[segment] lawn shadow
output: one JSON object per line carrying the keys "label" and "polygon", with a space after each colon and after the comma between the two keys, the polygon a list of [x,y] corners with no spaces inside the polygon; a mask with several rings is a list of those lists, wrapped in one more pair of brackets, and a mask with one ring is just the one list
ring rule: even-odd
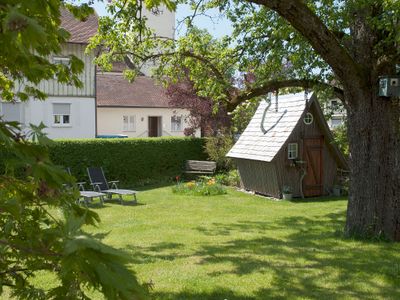
{"label": "lawn shadow", "polygon": [[288,201],[295,203],[312,203],[325,202],[342,201],[346,201],[347,199],[347,197],[341,196],[337,197],[331,196],[325,196],[323,197],[316,197],[298,198],[294,198]]}
{"label": "lawn shadow", "polygon": [[172,293],[164,292],[155,292],[151,293],[152,299],[173,300],[208,300],[206,299],[213,300],[253,300],[257,298],[241,295],[237,295],[232,290],[226,289],[222,287],[218,287],[209,292],[205,291],[197,292],[190,290],[186,290],[178,292],[170,292]]}
{"label": "lawn shadow", "polygon": [[[133,263],[140,264],[156,263],[162,260],[173,261],[179,259],[198,257],[194,265],[204,269],[209,277],[209,283],[206,290],[188,289],[184,288],[179,291],[157,291],[157,283],[151,295],[156,299],[228,299],[233,300],[246,299],[340,299],[347,298],[370,299],[400,299],[400,264],[395,265],[400,259],[400,255],[396,244],[349,240],[342,236],[345,219],[345,209],[327,214],[312,216],[289,216],[271,220],[240,220],[233,223],[214,222],[206,226],[196,226],[191,229],[205,236],[212,236],[215,242],[221,236],[221,242],[200,244],[196,249],[188,250],[185,243],[160,242],[144,247],[129,245],[127,250],[133,255]],[[264,286],[252,289],[250,294],[242,295],[236,291],[220,287],[219,281],[225,281],[228,275],[243,278],[252,276],[273,278]],[[230,266],[216,271],[220,265]],[[338,201],[335,199],[323,199],[323,201]]]}
{"label": "lawn shadow", "polygon": [[[232,270],[213,271],[208,273],[211,282],[222,276],[230,274],[240,277],[256,273],[261,275],[268,274],[273,276],[273,283],[267,287],[254,291],[254,296],[248,299],[276,299],[299,298],[332,299],[342,299],[346,297],[367,299],[388,298],[400,299],[400,289],[396,288],[400,282],[400,275],[396,275],[393,265],[399,258],[390,247],[387,243],[357,242],[345,239],[340,233],[344,225],[344,211],[309,218],[304,216],[288,217],[273,221],[242,221],[231,224],[213,223],[211,228],[198,227],[194,228],[202,234],[232,238],[220,244],[202,245],[199,250],[187,256],[194,256],[201,257],[197,265],[204,266],[215,264],[222,264],[233,266]],[[231,290],[217,289],[209,293],[189,291],[168,294],[164,293],[156,294],[158,299],[247,299],[241,295],[235,295]],[[152,255],[156,259],[177,259],[185,256],[161,255],[163,251],[177,246],[173,244],[164,245],[160,244],[147,249],[147,255]],[[394,287],[390,288],[376,281],[375,274],[392,283]],[[234,238],[244,233],[253,233],[257,238]],[[272,233],[281,231],[288,232],[276,238]]]}
{"label": "lawn shadow", "polygon": [[147,191],[149,190],[161,188],[171,186],[175,183],[171,181],[166,181],[164,182],[156,183],[144,185],[138,186],[134,186],[133,184],[134,188],[133,189],[140,192],[143,191]]}
{"label": "lawn shadow", "polygon": [[[395,251],[387,243],[357,242],[357,246],[351,245],[354,241],[345,239],[340,233],[344,225],[344,211],[311,218],[300,216],[288,217],[273,221],[245,221],[232,224],[213,223],[213,229],[197,228],[200,232],[207,235],[222,236],[231,235],[232,239],[224,243],[204,246],[194,254],[202,258],[199,264],[205,265],[212,264],[227,264],[233,266],[232,270],[221,272],[212,272],[208,274],[212,277],[217,277],[227,273],[243,276],[254,273],[273,275],[273,284],[255,293],[255,299],[279,299],[296,298],[341,299],[345,296],[366,299],[389,298],[400,299],[400,288],[396,288],[400,283],[400,270],[397,275],[392,265],[399,260],[400,255],[394,255]],[[256,233],[258,238],[244,239],[235,239],[235,235],[246,232]],[[390,282],[394,282],[391,290],[376,281],[375,274]],[[271,233],[288,230],[288,234],[275,239]],[[364,285],[369,286],[367,290]]]}
{"label": "lawn shadow", "polygon": [[121,201],[117,198],[114,198],[110,199],[104,200],[104,206],[106,206],[106,204],[110,204],[123,206],[142,206],[147,205],[146,203],[131,201],[133,200],[123,200],[123,202],[121,205]]}
{"label": "lawn shadow", "polygon": [[155,243],[148,247],[143,247],[132,245],[127,245],[125,248],[132,253],[133,258],[132,262],[136,264],[142,264],[151,263],[155,262],[159,260],[172,261],[176,259],[181,258],[187,257],[190,255],[183,255],[180,250],[186,245],[182,244],[183,243],[164,242],[159,243]]}

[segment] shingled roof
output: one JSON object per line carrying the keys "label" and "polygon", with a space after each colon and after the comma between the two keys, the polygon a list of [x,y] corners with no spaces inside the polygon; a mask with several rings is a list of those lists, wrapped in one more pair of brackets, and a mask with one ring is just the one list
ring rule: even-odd
{"label": "shingled roof", "polygon": [[65,9],[61,9],[61,27],[68,31],[70,35],[68,42],[73,43],[86,44],[90,41],[88,40],[97,33],[98,25],[98,17],[96,13],[89,15],[85,21],[81,21],[75,18],[71,12],[64,8]]}
{"label": "shingled roof", "polygon": [[[303,116],[306,112],[306,105],[304,93],[298,93],[279,96],[278,101],[278,111],[276,111],[274,103],[265,111],[268,106],[267,101],[262,101],[257,109],[255,114],[245,130],[227,155],[228,157],[271,162],[286,142],[298,123],[301,122]],[[309,97],[309,103],[315,102],[315,106],[317,111],[317,118],[328,141],[332,141],[332,135],[323,115],[315,95],[311,94]],[[328,146],[338,160],[342,168],[347,168],[347,163],[341,152],[333,143],[329,142]],[[264,118],[263,129],[261,127],[261,123]]]}
{"label": "shingled roof", "polygon": [[272,104],[267,111],[264,120],[264,128],[269,131],[264,134],[260,127],[264,112],[268,105],[266,101],[261,102],[254,116],[247,127],[233,147],[226,156],[230,157],[257,160],[269,162],[273,159],[290,135],[304,112],[305,106],[304,94],[294,94],[290,95],[280,96],[278,101],[279,105],[278,113]]}
{"label": "shingled roof", "polygon": [[163,87],[156,83],[154,79],[144,76],[139,76],[131,83],[120,73],[98,73],[97,76],[96,86],[97,92],[97,106],[102,107],[160,107],[158,108],[167,107],[172,107],[168,104],[170,100],[167,96]]}

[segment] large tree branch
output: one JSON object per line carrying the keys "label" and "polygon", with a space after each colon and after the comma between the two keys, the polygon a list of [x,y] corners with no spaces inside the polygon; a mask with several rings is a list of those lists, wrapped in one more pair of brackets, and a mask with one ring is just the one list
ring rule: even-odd
{"label": "large tree branch", "polygon": [[331,66],[337,77],[341,80],[342,84],[347,84],[363,86],[364,84],[361,74],[361,68],[352,58],[347,50],[339,42],[334,32],[330,31],[317,15],[301,0],[247,0],[247,1],[265,6],[275,11],[282,17],[288,21],[311,45],[318,54]]}
{"label": "large tree branch", "polygon": [[[217,79],[218,81],[222,82],[227,83],[226,79],[222,72],[216,67],[212,61],[203,56],[195,54],[195,53],[188,51],[172,51],[174,52],[169,52],[157,53],[145,56],[141,56],[133,52],[121,52],[115,53],[113,54],[120,55],[131,55],[137,57],[144,62],[145,62],[163,57],[174,56],[179,55],[177,56],[188,57],[193,58],[201,62],[209,67],[213,74]],[[127,66],[130,67],[132,66]]]}
{"label": "large tree branch", "polygon": [[230,100],[227,106],[228,111],[232,111],[241,103],[245,101],[256,97],[265,95],[270,92],[276,91],[283,88],[300,87],[305,89],[309,89],[318,86],[326,88],[331,88],[337,97],[343,101],[344,99],[343,91],[339,88],[316,80],[302,79],[295,79],[291,80],[284,80],[280,81],[278,80],[274,80],[266,82],[260,87],[250,88],[242,91],[236,90]]}

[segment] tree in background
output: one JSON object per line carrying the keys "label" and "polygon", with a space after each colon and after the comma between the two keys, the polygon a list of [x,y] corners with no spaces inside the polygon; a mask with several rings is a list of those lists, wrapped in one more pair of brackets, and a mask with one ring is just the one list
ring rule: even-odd
{"label": "tree in background", "polygon": [[[303,0],[246,0],[189,1],[195,14],[186,18],[187,32],[185,36],[176,41],[155,36],[151,30],[145,29],[145,20],[140,17],[141,1],[114,0],[110,10],[116,17],[102,19],[101,32],[93,42],[92,47],[102,45],[107,48],[107,55],[98,60],[104,62],[115,55],[124,55],[134,68],[131,77],[143,62],[157,60],[159,64],[156,74],[179,79],[182,66],[189,71],[189,75],[199,96],[210,98],[232,111],[238,104],[258,96],[287,87],[299,87],[316,90],[329,89],[341,100],[347,112],[351,172],[350,179],[351,183],[345,232],[349,235],[382,235],[393,240],[400,241],[400,143],[399,130],[400,108],[398,97],[386,98],[378,96],[378,80],[380,75],[395,75],[400,60],[399,33],[400,2],[395,0],[352,0],[348,1],[326,0],[315,1]],[[216,8],[231,21],[234,29],[232,35],[216,40],[207,33],[194,27],[192,21],[196,14],[206,14],[209,8]],[[237,85],[237,75],[251,70],[255,77],[253,84]],[[148,8],[164,3],[170,9],[175,9],[175,1],[145,1]]]}
{"label": "tree in background", "polygon": [[187,119],[189,127],[185,128],[184,133],[187,136],[193,136],[197,129],[201,129],[202,136],[214,136],[221,132],[228,133],[230,130],[230,118],[224,108],[216,109],[215,104],[211,99],[203,97],[197,95],[193,85],[189,80],[182,80],[177,83],[172,83],[167,85],[167,95],[170,99],[170,104],[174,107],[188,109],[190,114]]}
{"label": "tree in background", "polygon": [[[128,268],[128,260],[125,254],[102,243],[101,239],[105,235],[92,235],[83,230],[84,225],[94,226],[100,221],[98,215],[92,211],[75,204],[79,194],[77,190],[72,188],[74,181],[66,172],[52,164],[47,153],[47,146],[52,142],[41,133],[43,126],[35,126],[31,125],[31,129],[22,131],[18,123],[0,121],[0,149],[4,164],[0,166],[0,256],[0,296],[6,292],[11,296],[21,299],[89,299],[88,292],[95,290],[100,292],[108,299],[144,299],[148,297],[134,275]],[[69,35],[66,31],[60,28],[60,7],[65,4],[78,17],[84,18],[92,10],[86,5],[78,7],[55,0],[28,0],[20,1],[4,0],[0,5],[0,86],[1,98],[8,101],[27,100],[29,96],[44,100],[47,96],[35,87],[42,80],[55,78],[60,82],[81,85],[77,75],[83,70],[83,63],[72,55],[70,65],[56,65],[49,61],[49,55],[61,52],[61,44],[67,40]],[[52,285],[45,288],[35,286],[33,279],[39,274],[45,273],[54,278]],[[14,87],[16,82],[23,82],[24,89],[16,91]]]}

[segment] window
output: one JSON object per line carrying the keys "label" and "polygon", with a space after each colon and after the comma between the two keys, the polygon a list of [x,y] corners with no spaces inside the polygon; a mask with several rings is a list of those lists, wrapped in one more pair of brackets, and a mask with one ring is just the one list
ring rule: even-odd
{"label": "window", "polygon": [[69,65],[70,61],[70,57],[62,56],[54,56],[53,58],[53,62],[54,64],[58,64]]}
{"label": "window", "polygon": [[62,126],[63,125],[69,125],[71,124],[70,113],[70,108],[71,104],[65,103],[53,103],[53,124]]}
{"label": "window", "polygon": [[4,120],[9,121],[15,121],[20,122],[22,121],[21,114],[21,103],[19,102],[4,102],[0,103],[0,116],[2,116]]}
{"label": "window", "polygon": [[310,112],[306,113],[306,114],[303,120],[306,125],[308,125],[312,124],[313,120],[313,115]]}
{"label": "window", "polygon": [[344,123],[342,118],[340,117],[332,117],[331,122],[331,127],[334,128],[339,126],[343,124]]}
{"label": "window", "polygon": [[182,131],[182,117],[180,116],[172,116],[171,119],[171,131]]}
{"label": "window", "polygon": [[123,131],[134,131],[136,130],[135,125],[135,116],[133,115],[129,116],[123,116]]}
{"label": "window", "polygon": [[297,159],[298,157],[298,144],[296,143],[289,143],[288,146],[288,159]]}

